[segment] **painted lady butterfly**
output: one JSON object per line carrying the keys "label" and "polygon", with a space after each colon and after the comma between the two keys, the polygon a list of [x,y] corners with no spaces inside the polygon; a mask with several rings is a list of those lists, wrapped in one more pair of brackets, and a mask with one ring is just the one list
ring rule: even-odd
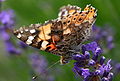
{"label": "painted lady butterfly", "polygon": [[88,39],[91,35],[92,30],[92,26],[94,23],[96,19],[97,15],[97,10],[93,7],[91,5],[87,5],[84,9],[84,10],[81,11],[81,8],[77,6],[73,6],[69,5],[67,6],[63,6],[65,7],[60,8],[60,12],[57,19],[47,21],[45,24],[33,24],[27,27],[22,27],[18,30],[14,30],[14,34],[17,38],[21,40],[27,44],[33,47],[37,48],[41,50],[45,50],[46,51],[54,54],[57,55],[61,56],[60,62],[62,63],[60,64],[66,64],[71,58],[74,53],[70,50],[74,50],[76,47],[77,46]]}

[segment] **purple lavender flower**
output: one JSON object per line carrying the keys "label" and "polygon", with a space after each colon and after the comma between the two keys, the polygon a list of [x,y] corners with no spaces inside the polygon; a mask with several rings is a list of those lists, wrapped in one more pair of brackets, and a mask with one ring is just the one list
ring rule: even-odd
{"label": "purple lavender flower", "polygon": [[118,64],[115,64],[115,70],[116,72],[114,73],[120,73],[120,63],[116,63]]}
{"label": "purple lavender flower", "polygon": [[4,26],[6,28],[10,28],[11,29],[13,27],[14,23],[14,16],[15,18],[14,11],[12,10],[5,10],[7,11],[2,11],[0,14],[0,21]]}
{"label": "purple lavender flower", "polygon": [[103,51],[101,49],[96,42],[92,42],[85,45],[82,45],[82,52],[84,53],[86,51],[92,51],[94,55],[95,54],[99,54]]}
{"label": "purple lavender flower", "polygon": [[113,60],[111,63],[111,64],[113,67],[112,72],[113,70],[114,75],[119,75],[120,73],[120,63],[116,61]]}
{"label": "purple lavender flower", "polygon": [[[108,26],[106,26],[103,28],[98,27],[94,25],[93,28],[93,33],[92,40],[93,40],[99,43],[101,42],[105,42],[106,47],[111,50],[113,47],[114,49],[113,36],[114,34],[112,29]],[[101,44],[100,43],[100,45],[101,45]],[[102,43],[102,45],[103,45],[103,44]]]}
{"label": "purple lavender flower", "polygon": [[[31,54],[29,58],[29,62],[30,62],[30,64],[36,73],[39,75],[40,75],[41,80],[42,79],[42,81],[54,81],[54,79],[53,76],[49,75],[49,72],[47,71],[47,66],[48,66],[47,61],[42,55],[39,55],[39,54]],[[38,77],[39,77],[39,76]]]}
{"label": "purple lavender flower", "polygon": [[92,38],[96,41],[98,41],[102,38],[102,34],[100,33],[102,33],[102,29],[100,27],[93,25],[92,29],[93,27],[92,31],[93,29],[93,34]]}
{"label": "purple lavender flower", "polygon": [[[105,57],[103,56],[101,56],[102,50],[98,45],[96,42],[93,42],[86,44],[82,46],[82,54],[79,54],[73,55],[73,59],[77,61],[74,63],[74,68],[73,68],[75,73],[83,77],[84,81],[112,81],[113,74],[114,73],[110,72],[112,68],[110,64],[110,61],[112,60],[108,60],[108,61],[105,65],[104,61],[105,63]],[[91,55],[90,51],[92,51],[92,55]]]}
{"label": "purple lavender flower", "polygon": [[47,69],[47,63],[46,59],[42,56],[38,54],[31,54],[30,57],[30,64],[31,64],[33,68],[37,68],[34,70],[37,70],[37,72],[42,73],[44,68],[44,72],[46,67]]}
{"label": "purple lavender flower", "polygon": [[0,27],[1,35],[4,41],[8,41],[10,38],[9,34],[8,33],[12,31],[12,28],[14,24],[14,14],[13,10],[8,10],[0,12],[0,20],[1,24]]}
{"label": "purple lavender flower", "polygon": [[6,31],[4,27],[1,27],[0,29],[1,39],[2,37],[3,41],[7,41],[10,40],[10,36]]}
{"label": "purple lavender flower", "polygon": [[9,41],[5,41],[5,48],[8,53],[13,54],[17,54],[17,55],[21,54],[21,50],[20,49],[16,49],[13,44]]}
{"label": "purple lavender flower", "polygon": [[13,10],[7,10],[5,11],[6,10],[0,12],[0,24],[1,22],[0,27],[0,31],[1,37],[3,40],[5,47],[6,51],[10,54],[17,54],[17,55],[21,54],[21,50],[16,48],[12,42],[11,40],[11,36],[8,34],[11,32],[14,25],[14,18],[15,16]]}

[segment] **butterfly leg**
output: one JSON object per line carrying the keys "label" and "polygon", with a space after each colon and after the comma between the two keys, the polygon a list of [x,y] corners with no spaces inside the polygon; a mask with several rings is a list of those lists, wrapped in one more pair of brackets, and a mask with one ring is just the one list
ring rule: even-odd
{"label": "butterfly leg", "polygon": [[65,57],[63,56],[61,56],[60,61],[61,64],[66,64]]}
{"label": "butterfly leg", "polygon": [[56,49],[56,47],[54,43],[52,43],[46,47],[51,49],[48,50],[50,51]]}

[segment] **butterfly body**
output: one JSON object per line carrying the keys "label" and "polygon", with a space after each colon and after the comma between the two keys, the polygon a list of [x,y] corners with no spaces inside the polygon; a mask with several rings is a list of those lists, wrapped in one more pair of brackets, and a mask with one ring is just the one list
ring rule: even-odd
{"label": "butterfly body", "polygon": [[54,54],[57,55],[61,56],[61,61],[60,59],[61,64],[66,64],[71,58],[74,53],[70,50],[74,50],[76,47],[77,46],[88,39],[91,35],[92,30],[92,26],[96,19],[96,13],[97,11],[92,6],[88,5],[86,7],[82,12],[80,7],[68,5],[69,6],[65,6],[60,9],[60,12],[57,19],[51,20],[47,22],[44,23],[46,24],[34,24],[27,27],[21,27],[19,30],[15,30],[14,33],[15,36],[27,44],[33,47],[37,48],[41,50],[45,50],[46,51]]}

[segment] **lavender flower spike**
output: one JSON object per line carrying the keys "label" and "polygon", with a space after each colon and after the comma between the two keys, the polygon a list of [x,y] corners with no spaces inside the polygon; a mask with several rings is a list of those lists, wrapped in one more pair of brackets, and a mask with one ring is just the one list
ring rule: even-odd
{"label": "lavender flower spike", "polygon": [[[103,28],[101,28],[97,26],[94,25],[93,28],[93,33],[92,40],[96,41],[98,43],[102,46],[103,45],[105,45],[107,49],[111,50],[112,49],[116,46],[115,45],[113,41],[114,41],[114,32],[112,28],[108,25],[107,25]],[[101,41],[104,42],[106,43],[101,43]]]}
{"label": "lavender flower spike", "polygon": [[12,41],[5,41],[5,43],[6,51],[11,54],[16,54],[17,55],[21,54],[21,50],[20,49],[16,49],[12,43],[10,42]]}
{"label": "lavender flower spike", "polygon": [[31,65],[33,69],[38,75],[39,78],[40,76],[40,81],[54,81],[54,77],[50,75],[48,71],[47,70],[47,65],[48,67],[47,61],[42,55],[36,54],[31,54],[29,58],[30,65]]}
{"label": "lavender flower spike", "polygon": [[[105,61],[105,57],[103,56],[101,56],[102,50],[97,44],[96,42],[92,42],[87,44],[86,44],[82,46],[82,54],[79,54],[73,55],[73,59],[77,62],[74,63],[74,68],[73,68],[75,73],[82,77],[83,77],[84,80],[82,81],[112,81],[113,73],[111,72],[112,66],[110,65],[110,61],[112,60],[108,60],[106,64],[104,63]],[[88,52],[91,51],[92,51],[92,55]]]}
{"label": "lavender flower spike", "polygon": [[9,28],[13,27],[14,23],[14,15],[15,17],[14,12],[13,10],[5,10],[7,11],[2,11],[0,14],[0,21],[3,25],[4,23],[5,28]]}

